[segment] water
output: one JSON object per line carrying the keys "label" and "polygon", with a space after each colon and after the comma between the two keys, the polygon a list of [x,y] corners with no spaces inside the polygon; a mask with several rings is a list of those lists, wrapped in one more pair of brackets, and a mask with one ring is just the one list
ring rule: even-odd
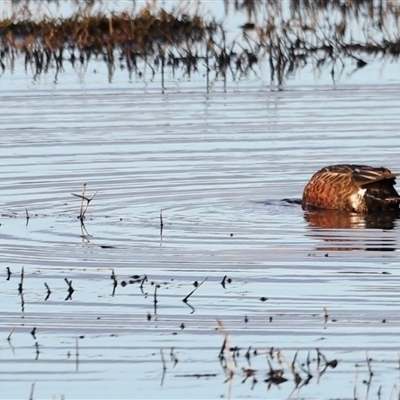
{"label": "water", "polygon": [[[0,120],[1,213],[0,248],[2,268],[0,330],[0,397],[10,399],[46,398],[250,398],[377,398],[395,398],[399,390],[398,375],[399,290],[398,219],[381,222],[354,215],[343,217],[302,212],[300,205],[282,199],[299,200],[305,183],[319,167],[335,163],[362,163],[400,170],[398,137],[400,86],[390,85],[299,86],[278,92],[252,85],[209,93],[194,84],[161,94],[159,90],[140,90],[131,85],[52,86],[42,83],[30,87],[5,85],[3,80]],[[80,199],[70,193],[81,194],[84,181],[88,197],[98,191],[87,210],[84,228],[79,222]],[[239,354],[225,351],[225,361],[234,378],[228,381],[219,359],[226,333],[230,348],[239,347]],[[270,370],[268,362],[289,381],[277,385],[264,382]],[[297,351],[296,369],[303,381],[296,387],[290,366]],[[330,361],[337,360],[337,368],[318,363],[316,348]],[[256,384],[251,376],[244,382],[243,368],[255,369]],[[23,302],[17,289],[23,267]],[[118,282],[113,296],[112,270]],[[69,298],[67,279],[75,291]],[[369,385],[368,356],[373,373]],[[160,210],[164,226],[160,233]],[[7,281],[6,267],[13,273]],[[182,300],[196,288],[185,304]],[[218,319],[224,332],[217,332]],[[313,377],[304,385],[308,373]]]}

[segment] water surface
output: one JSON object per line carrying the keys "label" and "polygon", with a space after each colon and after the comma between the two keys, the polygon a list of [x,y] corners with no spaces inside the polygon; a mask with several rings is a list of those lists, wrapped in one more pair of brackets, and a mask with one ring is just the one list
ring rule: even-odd
{"label": "water surface", "polygon": [[[28,399],[33,386],[33,398],[219,398],[340,398],[369,397],[396,398],[398,391],[398,353],[400,321],[397,302],[400,292],[398,244],[400,226],[396,218],[382,223],[355,214],[342,217],[303,212],[298,204],[281,200],[298,200],[309,177],[324,165],[349,162],[382,166],[398,171],[400,86],[387,85],[319,87],[301,86],[283,91],[242,86],[240,90],[207,92],[194,85],[162,95],[158,90],[138,90],[132,85],[92,85],[80,88],[38,86],[3,90],[1,97],[0,130],[1,204],[0,249],[2,268],[0,330],[1,398]],[[70,193],[80,194],[85,181],[89,197],[98,191],[89,208],[82,228],[78,218],[81,200]],[[270,367],[283,370],[284,383],[268,382]],[[226,332],[229,346],[240,351],[226,351],[222,366],[219,357]],[[298,350],[295,368],[303,380],[296,389],[291,364]],[[328,361],[337,360],[335,369],[321,359],[318,366],[317,347]],[[251,376],[244,382],[243,368],[255,369],[256,384]],[[368,386],[367,349],[373,374]],[[23,304],[18,290],[23,267]],[[113,294],[112,269],[119,284]],[[69,299],[66,279],[72,282],[73,292]],[[182,300],[203,281],[185,304]],[[233,371],[233,379],[227,381],[226,370]],[[218,333],[217,320],[225,330]],[[45,282],[52,291],[48,299]],[[13,274],[7,281],[7,266]],[[164,226],[160,233],[160,211]]]}

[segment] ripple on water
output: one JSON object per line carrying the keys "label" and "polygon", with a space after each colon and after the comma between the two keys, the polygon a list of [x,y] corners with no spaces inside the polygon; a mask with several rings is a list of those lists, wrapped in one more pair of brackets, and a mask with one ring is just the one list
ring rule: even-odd
{"label": "ripple on water", "polygon": [[[398,219],[302,211],[298,202],[305,182],[320,166],[341,162],[370,163],[398,170],[399,87],[386,86],[314,90],[303,88],[285,92],[251,91],[224,93],[143,93],[119,89],[43,92],[28,91],[2,95],[0,165],[2,169],[0,249],[4,272],[8,266],[13,275],[3,274],[0,332],[6,338],[15,327],[10,341],[0,346],[2,357],[1,375],[8,385],[7,397],[26,398],[34,381],[36,397],[65,396],[69,398],[132,398],[132,387],[140,398],[213,398],[222,396],[264,398],[266,387],[271,397],[348,398],[354,396],[354,380],[360,397],[368,389],[361,382],[369,377],[365,349],[369,349],[374,375],[368,387],[375,394],[381,385],[382,396],[387,398],[396,380],[399,319],[398,306]],[[236,371],[231,389],[218,359],[225,336],[216,330],[218,318],[222,323],[236,359],[227,364]],[[78,219],[80,200],[70,193],[80,193],[85,181],[89,197],[99,190],[88,209],[84,227]],[[266,353],[273,369],[284,369],[285,383],[268,388]],[[310,384],[296,388],[289,366],[297,353],[296,369],[305,383],[310,358]],[[243,384],[242,367],[256,369],[256,385],[250,376]],[[339,365],[333,369],[320,357],[319,370],[316,348]],[[17,290],[24,267],[23,300]],[[160,349],[168,369],[163,379]],[[112,270],[118,282],[113,296]],[[74,291],[68,300],[68,279]],[[79,349],[77,374],[76,337]],[[164,226],[160,233],[160,210]],[[181,301],[194,290],[186,303]],[[272,348],[281,350],[281,359]]]}

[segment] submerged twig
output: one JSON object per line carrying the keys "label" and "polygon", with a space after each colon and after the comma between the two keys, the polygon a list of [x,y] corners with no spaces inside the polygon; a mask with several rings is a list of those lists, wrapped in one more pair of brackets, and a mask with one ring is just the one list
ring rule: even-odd
{"label": "submerged twig", "polygon": [[143,288],[144,284],[148,279],[146,275],[145,275],[141,281],[141,283],[139,287],[142,293],[143,294],[147,296],[147,293],[144,293]]}
{"label": "submerged twig", "polygon": [[18,286],[18,291],[21,298],[21,308],[22,312],[24,312],[25,302],[24,303],[23,290],[24,272],[24,267],[22,267],[21,272],[21,278],[20,282]]}
{"label": "submerged twig", "polygon": [[[325,355],[317,348],[316,350],[317,352],[317,368],[319,372],[319,375],[318,380],[319,382],[319,378],[324,374],[328,367],[329,367],[333,369],[337,367],[338,361],[335,359],[328,361]],[[321,358],[324,363],[325,364],[322,370],[323,371],[319,371],[319,367],[321,363]]]}
{"label": "submerged twig", "polygon": [[27,209],[26,207],[26,209],[26,228],[28,225],[30,217]]}
{"label": "submerged twig", "polygon": [[324,306],[324,323],[326,324],[328,321],[329,315],[327,310]]}
{"label": "submerged twig", "polygon": [[366,354],[366,359],[369,372],[369,374],[372,378],[373,374],[371,366],[371,360],[373,359],[369,358],[368,351],[369,350],[365,350]]}
{"label": "submerged twig", "polygon": [[40,351],[39,350],[39,345],[37,341],[35,343],[36,352],[36,356],[35,360],[38,360],[39,358]]}
{"label": "submerged twig", "polygon": [[7,275],[7,276],[6,280],[9,281],[11,277],[12,273],[9,267],[6,267]]}
{"label": "submerged twig", "polygon": [[78,371],[79,367],[79,337],[76,337],[76,350],[75,354],[76,358],[75,361],[76,367],[76,371]]}
{"label": "submerged twig", "polygon": [[88,232],[83,220],[84,219],[80,219],[81,235],[83,243],[88,244],[86,243],[90,243],[89,236],[91,235]]}
{"label": "submerged twig", "polygon": [[114,274],[114,269],[112,269],[111,279],[113,280],[113,290],[112,295],[114,298],[116,288],[118,284],[115,273]]}
{"label": "submerged twig", "polygon": [[29,395],[29,400],[33,400],[33,396],[34,392],[35,383],[32,383],[31,388],[30,397]]}
{"label": "submerged twig", "polygon": [[221,284],[224,290],[225,289],[226,289],[225,283],[226,283],[227,276],[226,274],[223,278],[222,282],[221,280]]}
{"label": "submerged twig", "polygon": [[72,286],[72,280],[69,280],[66,278],[64,279],[68,286],[68,295],[65,300],[70,300],[72,299],[72,295],[74,292],[74,290]]}
{"label": "submerged twig", "polygon": [[158,304],[157,295],[157,290],[160,286],[159,284],[155,283],[154,300],[153,299],[154,307],[154,314],[157,315],[157,302]]}
{"label": "submerged twig", "polygon": [[24,272],[24,267],[22,267],[21,272],[21,278],[18,288],[19,293],[21,296],[23,292],[23,288]]}
{"label": "submerged twig", "polygon": [[170,353],[171,360],[173,363],[173,367],[175,367],[178,362],[179,361],[174,352],[174,347],[172,347]]}
{"label": "submerged twig", "polygon": [[163,386],[165,376],[167,368],[166,365],[163,353],[163,349],[160,349],[161,358],[162,362],[163,370],[160,386]]}
{"label": "submerged twig", "polygon": [[14,327],[13,327],[8,337],[7,338],[8,341],[12,340],[11,339],[11,337],[16,328]]}
{"label": "submerged twig", "polygon": [[45,298],[45,301],[47,301],[51,294],[51,291],[47,283],[45,281],[44,286],[45,286],[47,290],[47,294]]}

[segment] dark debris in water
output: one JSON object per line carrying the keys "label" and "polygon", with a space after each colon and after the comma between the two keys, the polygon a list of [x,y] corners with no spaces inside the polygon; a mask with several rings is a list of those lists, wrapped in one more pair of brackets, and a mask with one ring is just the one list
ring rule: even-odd
{"label": "dark debris in water", "polygon": [[177,377],[192,378],[198,378],[196,379],[203,378],[207,378],[216,377],[219,375],[216,373],[208,373],[200,374],[202,373],[197,373],[195,374],[177,374],[173,376]]}
{"label": "dark debris in water", "polygon": [[[267,376],[263,380],[267,385],[268,391],[273,386],[279,386],[292,380],[288,377],[292,374],[294,385],[294,390],[307,385],[313,380],[316,374],[317,376],[315,380],[319,382],[328,369],[335,369],[339,362],[335,359],[329,360],[322,352],[319,348],[315,349],[316,355],[313,359],[311,356],[311,351],[308,351],[306,359],[302,362],[298,361],[299,350],[295,353],[291,364],[288,363],[281,350],[273,347],[253,350],[250,345],[243,356],[248,366],[243,366],[241,370],[244,377],[242,384],[246,383],[247,379],[252,377],[252,390],[258,381],[257,377]],[[222,368],[227,378],[227,382],[232,379],[236,372],[241,357],[240,348],[236,346],[230,346],[230,338],[219,320],[217,322],[217,329],[224,337],[222,346],[218,356]],[[268,371],[260,371],[250,367],[252,359],[259,356],[266,357],[268,367]]]}

